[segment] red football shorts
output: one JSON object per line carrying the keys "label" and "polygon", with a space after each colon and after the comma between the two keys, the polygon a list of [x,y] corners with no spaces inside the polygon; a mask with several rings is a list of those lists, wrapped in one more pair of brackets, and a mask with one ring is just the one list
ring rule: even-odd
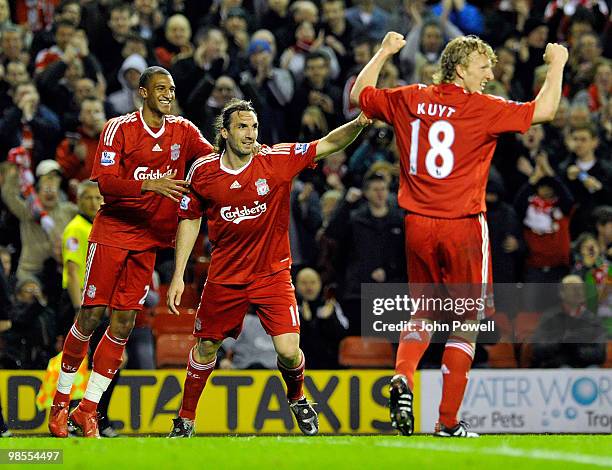
{"label": "red football shorts", "polygon": [[260,278],[247,285],[226,285],[209,282],[205,283],[200,304],[197,311],[193,336],[214,340],[222,340],[228,337],[237,338],[241,331],[244,318],[250,305],[254,307],[264,329],[271,336],[275,336],[288,333],[299,333],[300,329],[299,315],[293,286],[289,270],[285,269],[274,274]]}
{"label": "red football shorts", "polygon": [[88,307],[105,305],[117,310],[142,310],[147,295],[150,287],[156,259],[156,253],[155,249],[144,251],[133,251],[90,242],[88,248],[88,252],[82,305]]}
{"label": "red football shorts", "polygon": [[[449,219],[435,218],[409,213],[405,218],[406,249],[408,273],[408,278],[411,285],[411,295],[418,298],[420,294],[428,296],[433,290],[423,285],[444,284],[443,293],[438,289],[438,294],[464,303],[479,299],[487,305],[485,309],[473,308],[463,311],[459,316],[455,312],[445,311],[446,315],[441,315],[438,310],[435,320],[479,320],[492,313],[492,285],[491,260],[487,222],[484,214],[458,219]],[[416,313],[415,318],[432,318],[432,312],[421,310]]]}

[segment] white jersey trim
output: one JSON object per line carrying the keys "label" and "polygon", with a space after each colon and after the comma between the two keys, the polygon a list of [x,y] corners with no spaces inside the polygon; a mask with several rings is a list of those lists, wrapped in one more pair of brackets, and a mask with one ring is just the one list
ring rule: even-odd
{"label": "white jersey trim", "polygon": [[142,115],[142,108],[140,108],[138,113],[141,122],[143,126],[147,133],[149,133],[152,137],[156,139],[160,137],[164,133],[165,129],[166,117],[164,116],[163,120],[162,125],[158,132],[156,133],[153,132],[146,123]]}
{"label": "white jersey trim", "polygon": [[122,124],[132,122],[136,120],[135,113],[131,113],[126,115],[111,119],[108,124],[104,133],[103,142],[105,146],[112,146],[113,141],[117,131]]}
{"label": "white jersey trim", "polygon": [[225,151],[221,153],[220,160],[220,166],[221,170],[225,172],[233,175],[237,175],[241,173],[250,165],[253,160],[253,156],[252,154],[249,160],[245,165],[238,169],[233,169],[226,167],[223,163],[223,157],[225,153]]}

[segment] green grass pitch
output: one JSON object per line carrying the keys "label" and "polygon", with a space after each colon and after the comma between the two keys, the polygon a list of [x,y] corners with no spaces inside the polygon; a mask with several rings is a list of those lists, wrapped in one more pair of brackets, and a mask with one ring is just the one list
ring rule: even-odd
{"label": "green grass pitch", "polygon": [[[429,436],[318,436],[314,437],[290,436],[198,437],[190,439],[169,439],[157,437],[129,437],[99,440],[76,438],[64,439],[21,437],[0,440],[0,449],[64,449],[63,468],[116,470],[126,468],[166,469],[249,469],[254,468],[270,470],[293,469],[381,469],[444,468],[448,469],[467,468],[474,470],[481,468],[510,468],[514,470],[526,468],[612,468],[612,435],[560,435],[489,435],[476,439],[442,439]],[[41,468],[41,465],[21,465],[17,468]]]}

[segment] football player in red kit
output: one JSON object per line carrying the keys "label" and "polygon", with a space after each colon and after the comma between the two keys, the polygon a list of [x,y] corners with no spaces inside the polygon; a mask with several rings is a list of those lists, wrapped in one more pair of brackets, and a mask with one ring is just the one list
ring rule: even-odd
{"label": "football player in red kit", "polygon": [[[545,83],[534,102],[520,103],[481,93],[485,84],[493,78],[492,65],[497,60],[490,46],[475,36],[458,37],[448,43],[440,58],[440,70],[431,86],[417,84],[390,89],[375,89],[379,74],[385,62],[405,45],[402,34],[388,32],[381,48],[360,73],[351,92],[351,99],[369,117],[382,120],[394,126],[401,157],[399,203],[407,212],[405,224],[408,277],[411,283],[447,285],[462,283],[484,288],[491,282],[490,257],[485,211],[485,190],[491,161],[499,134],[506,132],[524,132],[533,124],[553,120],[560,100],[563,69],[569,55],[564,46],[548,43],[544,57],[548,67]],[[442,437],[478,437],[456,418],[463,397],[474,354],[476,332],[453,331],[448,339],[442,358],[443,389],[435,435]],[[392,425],[406,435],[413,433],[412,389],[414,372],[431,339],[423,324],[432,320],[432,313],[420,311],[413,316],[411,332],[402,334],[396,360],[396,374],[390,384],[390,409]],[[471,315],[463,315],[463,322],[478,323],[483,313],[482,309]]]}
{"label": "football player in red kit", "polygon": [[294,177],[317,161],[348,146],[370,122],[363,114],[317,141],[306,143],[285,143],[254,150],[258,132],[257,116],[251,104],[241,100],[232,100],[223,110],[217,121],[217,148],[221,152],[198,159],[189,170],[190,192],[182,198],[179,211],[180,221],[177,234],[176,265],[167,300],[169,308],[176,314],[184,287],[183,276],[187,261],[199,231],[202,216],[206,216],[212,248],[212,259],[195,321],[194,332],[198,342],[189,355],[182,405],[169,437],[192,437],[197,403],[215,363],[217,351],[225,337],[238,337],[249,305],[254,307],[266,332],[271,336],[278,356],[278,366],[287,387],[288,402],[300,429],[306,436],[318,433],[318,417],[302,392],[305,360],[299,345],[299,315],[290,274],[289,220],[291,183]]}
{"label": "football player in red kit", "polygon": [[[175,95],[175,85],[169,72],[161,67],[148,67],[140,77],[139,92],[144,102],[141,110],[112,119],[106,125],[101,134],[91,178],[98,183],[105,202],[94,221],[89,243],[82,306],[75,322],[65,340],[60,375],[49,420],[49,429],[54,436],[67,437],[69,427],[85,437],[98,437],[96,408],[100,398],[120,366],[125,345],[133,327],[137,312],[142,310],[152,276],[157,248],[172,247],[178,221],[177,213],[178,203],[189,185],[182,179],[187,161],[214,151],[212,147],[190,121],[170,114]],[[93,368],[84,397],[77,409],[68,415],[71,388],[76,373],[86,353],[90,336],[97,326],[107,307],[112,308],[110,325],[94,353]]]}

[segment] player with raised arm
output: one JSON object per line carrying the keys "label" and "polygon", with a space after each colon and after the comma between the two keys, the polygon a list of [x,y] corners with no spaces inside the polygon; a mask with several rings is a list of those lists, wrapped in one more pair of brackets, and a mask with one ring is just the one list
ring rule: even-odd
{"label": "player with raised arm", "polygon": [[[143,307],[153,273],[157,249],[172,246],[178,222],[177,207],[182,195],[187,192],[187,182],[182,179],[187,161],[212,152],[213,148],[190,121],[170,114],[175,95],[175,85],[170,73],[161,67],[148,67],[140,77],[139,92],[143,100],[143,109],[109,120],[101,134],[91,178],[98,183],[105,202],[94,220],[89,242],[83,298],[79,314],[64,343],[61,370],[49,420],[49,430],[56,437],[67,437],[70,428],[86,437],[99,436],[96,414],[97,405],[120,365],[127,340],[132,330],[136,315]],[[99,323],[107,307],[112,309],[110,325],[94,353],[93,368],[83,400],[69,416],[69,395],[75,374],[86,353],[90,336]]]}
{"label": "player with raised arm", "polygon": [[189,355],[182,405],[169,437],[191,437],[194,433],[194,422],[198,400],[215,365],[217,351],[225,337],[238,337],[249,305],[254,307],[266,332],[271,336],[278,356],[278,366],[287,387],[287,399],[301,431],[308,436],[318,433],[318,419],[316,413],[303,394],[305,359],[299,345],[299,314],[290,274],[289,220],[291,183],[294,177],[317,161],[348,146],[370,122],[362,113],[354,120],[332,131],[320,140],[307,143],[286,143],[254,149],[258,133],[258,119],[253,107],[248,101],[232,100],[225,106],[217,120],[217,137],[216,146],[220,153],[197,159],[189,172],[190,191],[181,201],[179,215],[181,219],[177,233],[175,272],[168,290],[167,302],[171,311],[177,314],[184,286],[183,273],[198,234],[203,214],[208,221],[210,241],[213,247],[210,267],[195,320],[194,333],[198,341]]}
{"label": "player with raised arm", "polygon": [[[524,132],[533,124],[553,120],[560,100],[563,69],[568,57],[566,48],[557,44],[548,44],[544,56],[548,68],[545,82],[535,101],[520,103],[482,94],[485,84],[493,78],[492,66],[497,59],[490,46],[476,36],[461,36],[450,41],[442,53],[439,73],[434,76],[434,85],[428,86],[418,84],[389,89],[375,89],[380,71],[387,60],[403,48],[405,41],[400,33],[388,32],[382,46],[360,73],[351,92],[351,99],[368,117],[382,120],[394,126],[401,157],[399,203],[408,213],[405,218],[408,277],[411,283],[443,284],[447,286],[460,283],[485,286],[492,281],[489,266],[490,253],[485,215],[485,190],[491,161],[499,134],[506,132]],[[456,418],[463,397],[474,354],[476,333],[452,332],[446,344],[442,359],[443,389],[435,435],[442,437],[478,437]],[[428,312],[418,311],[412,320],[419,331],[402,334],[396,360],[396,374],[390,384],[390,411],[392,425],[405,435],[413,433],[412,389],[414,372],[431,339],[421,324],[432,319]],[[469,316],[464,314],[464,321],[476,324],[484,313],[482,309]]]}

